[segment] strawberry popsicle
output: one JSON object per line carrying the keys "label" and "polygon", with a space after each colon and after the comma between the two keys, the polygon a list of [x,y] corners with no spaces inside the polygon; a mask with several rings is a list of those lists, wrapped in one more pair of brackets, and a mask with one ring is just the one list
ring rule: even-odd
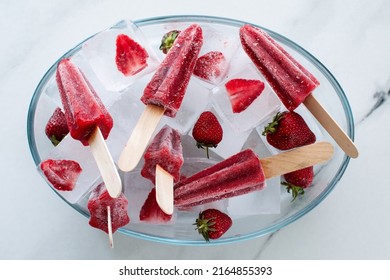
{"label": "strawberry popsicle", "polygon": [[169,117],[175,117],[181,105],[186,90],[194,69],[201,48],[203,43],[203,33],[201,27],[194,23],[180,33],[174,44],[150,81],[146,86],[141,101],[147,105],[122,152],[118,162],[119,168],[123,171],[130,171],[134,169],[140,160],[155,129],[161,118],[164,114]]}
{"label": "strawberry popsicle", "polygon": [[143,96],[141,98],[142,102],[146,105],[150,104],[159,106],[164,108],[165,110],[164,114],[174,118],[178,110],[184,97],[185,92],[197,61],[198,55],[203,43],[202,28],[196,24],[192,24],[187,28],[180,32],[174,43],[174,44],[150,81],[145,88]]}
{"label": "strawberry popsicle", "polygon": [[62,102],[65,112],[66,120],[72,137],[77,140],[80,140],[83,145],[88,146],[89,144],[89,139],[97,126],[100,129],[105,140],[107,138],[113,126],[113,120],[94,90],[78,67],[73,64],[70,60],[66,58],[60,61],[57,68],[56,79]]}
{"label": "strawberry popsicle", "polygon": [[107,110],[91,85],[79,68],[69,59],[65,58],[58,63],[56,75],[56,79],[65,113],[65,115],[70,134],[74,139],[78,140],[85,146],[89,146],[97,164],[98,168],[110,194],[113,197],[118,197],[122,191],[122,184],[117,170],[104,140],[107,138],[113,126],[113,119]]}
{"label": "strawberry popsicle", "polygon": [[156,199],[157,203],[163,212],[170,215],[174,212],[173,186],[174,182],[178,181],[180,176],[180,170],[184,160],[182,152],[181,139],[180,135],[178,131],[168,126],[164,126],[154,138],[144,155],[145,162],[141,174],[142,176],[152,181],[156,187]]}
{"label": "strawberry popsicle", "polygon": [[174,191],[175,206],[180,207],[185,207],[198,205],[242,194],[256,190],[260,190],[265,187],[265,177],[259,160],[255,153],[251,150],[247,149],[232,156],[183,180],[176,184]]}
{"label": "strawberry popsicle", "polygon": [[176,207],[182,208],[186,208],[240,195],[246,194],[258,190],[262,190],[266,184],[264,180],[329,160],[333,154],[333,146],[327,142],[319,142],[314,144],[309,145],[285,152],[267,158],[259,159],[255,153],[250,149],[244,150],[177,183],[174,188],[174,202]]}
{"label": "strawberry popsicle", "polygon": [[178,131],[168,126],[164,126],[160,131],[154,138],[152,142],[147,149],[144,155],[144,165],[141,171],[141,175],[146,178],[150,180],[155,184],[156,169],[157,164],[170,174],[171,174],[176,183],[179,179],[180,173],[180,169],[183,164],[183,158],[180,133],[179,135]]}
{"label": "strawberry popsicle", "polygon": [[358,150],[350,138],[311,93],[319,85],[319,81],[284,49],[269,36],[264,30],[247,24],[240,28],[240,36],[242,47],[257,68],[261,72],[286,108],[291,111],[295,110],[302,102],[306,107],[326,130],[348,156],[354,158],[358,157]]}
{"label": "strawberry popsicle", "polygon": [[279,45],[264,31],[256,27],[249,25],[244,25],[240,30],[240,37],[243,48],[260,72],[261,72],[287,109],[292,111],[302,103],[305,99],[319,84],[318,80],[310,73],[289,54]]}
{"label": "strawberry popsicle", "polygon": [[100,229],[105,232],[109,233],[108,225],[107,206],[110,206],[111,214],[111,224],[113,233],[119,228],[124,226],[130,222],[130,219],[127,211],[128,201],[123,193],[117,198],[112,198],[108,193],[104,184],[101,184],[92,191],[88,201],[88,205],[87,206],[90,213],[90,217],[89,224],[93,227]]}

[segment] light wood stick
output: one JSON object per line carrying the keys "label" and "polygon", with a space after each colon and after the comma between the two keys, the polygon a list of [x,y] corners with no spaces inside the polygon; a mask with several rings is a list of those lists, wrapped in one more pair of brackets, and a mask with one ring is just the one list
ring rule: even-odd
{"label": "light wood stick", "polygon": [[113,240],[112,225],[111,214],[111,210],[110,206],[107,206],[107,221],[108,229],[109,243],[111,248],[115,247],[114,246]]}
{"label": "light wood stick", "polygon": [[108,192],[111,197],[115,198],[119,197],[122,191],[122,185],[121,180],[114,162],[110,153],[108,149],[105,141],[99,128],[97,127],[94,131],[89,140],[89,145],[93,156],[97,164],[99,170]]}
{"label": "light wood stick", "polygon": [[164,108],[158,106],[152,105],[147,105],[136,125],[131,135],[120,156],[118,163],[119,168],[123,171],[127,172],[132,170],[136,167],[142,156],[160,120],[164,113]]}
{"label": "light wood stick", "polygon": [[349,137],[341,128],[338,124],[329,114],[326,110],[317,100],[311,93],[303,103],[308,109],[312,114],[324,128],[346,154],[352,158],[357,158],[359,154],[357,148]]}
{"label": "light wood stick", "polygon": [[174,205],[173,184],[174,180],[172,175],[170,174],[159,165],[157,165],[156,168],[156,175],[155,179],[156,187],[156,199],[159,206],[163,212],[169,215],[173,215]]}
{"label": "light wood stick", "polygon": [[307,167],[327,161],[333,156],[334,151],[334,147],[328,142],[320,142],[304,146],[285,152],[265,158],[261,159],[260,160],[266,179],[278,176]]}

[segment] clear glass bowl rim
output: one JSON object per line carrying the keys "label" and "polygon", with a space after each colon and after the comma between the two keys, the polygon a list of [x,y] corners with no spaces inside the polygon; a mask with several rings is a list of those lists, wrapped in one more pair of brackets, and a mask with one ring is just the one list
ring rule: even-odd
{"label": "clear glass bowl rim", "polygon": [[[133,20],[133,22],[139,27],[157,24],[176,22],[183,22],[214,23],[227,25],[235,27],[239,27],[245,24],[250,24],[266,30],[271,36],[299,53],[316,66],[321,73],[327,78],[337,94],[340,100],[347,118],[347,128],[346,132],[351,139],[354,140],[354,121],[352,112],[349,103],[343,90],[335,78],[327,68],[318,60],[306,50],[289,39],[267,28],[249,22],[221,17],[197,15],[172,15]],[[306,206],[294,214],[270,226],[248,234],[215,240],[207,243],[201,240],[181,240],[150,235],[126,229],[120,229],[117,231],[126,235],[151,241],[168,244],[181,245],[209,246],[233,243],[257,238],[277,231],[295,221],[306,214],[318,205],[331,192],[343,175],[351,158],[345,155],[343,161],[336,175],[323,192]],[[62,58],[67,57],[79,51],[83,43],[91,37],[88,37],[58,59],[47,71],[37,86],[32,97],[29,107],[27,118],[27,136],[31,154],[36,165],[38,165],[41,161],[36,145],[34,131],[34,119],[36,109],[42,89],[51,77],[57,64]],[[84,212],[68,202],[55,192],[63,200],[73,208],[83,215],[88,217]],[[112,28],[121,24],[121,21],[111,27]]]}

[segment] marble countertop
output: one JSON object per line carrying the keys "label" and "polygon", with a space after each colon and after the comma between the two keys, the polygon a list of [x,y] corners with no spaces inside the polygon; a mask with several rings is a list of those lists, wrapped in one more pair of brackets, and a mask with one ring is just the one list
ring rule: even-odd
{"label": "marble countertop", "polygon": [[[143,0],[135,5],[133,1],[115,0],[55,1],[43,0],[34,2],[3,0],[0,4],[0,30],[3,38],[0,47],[1,139],[1,189],[0,204],[2,208],[0,228],[0,259],[195,259],[200,258],[221,259],[390,259],[390,224],[387,216],[390,211],[390,191],[387,181],[390,130],[387,123],[390,119],[390,33],[390,2],[385,0],[307,1],[236,1],[216,0],[207,2],[178,0],[164,1]],[[295,41],[315,56],[331,71],[345,91],[353,112],[355,123],[355,142],[360,151],[360,158],[351,161],[344,175],[335,188],[325,200],[302,218],[273,234],[239,243],[219,246],[203,247],[176,246],[152,242],[115,234],[115,249],[98,245],[107,243],[106,235],[86,225],[86,219],[53,194],[37,172],[27,142],[26,124],[28,107],[35,88],[46,71],[59,57],[82,40],[124,18],[139,19],[157,16],[180,14],[213,15],[251,22],[271,29]]]}

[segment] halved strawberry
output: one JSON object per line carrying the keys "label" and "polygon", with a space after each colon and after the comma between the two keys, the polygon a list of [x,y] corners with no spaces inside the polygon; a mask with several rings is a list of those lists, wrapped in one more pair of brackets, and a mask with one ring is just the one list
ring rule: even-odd
{"label": "halved strawberry", "polygon": [[60,109],[62,108],[57,107],[48,121],[45,128],[45,133],[47,136],[51,141],[54,146],[58,145],[61,140],[69,133],[69,131],[64,112]]}
{"label": "halved strawberry", "polygon": [[53,187],[61,191],[72,191],[76,184],[77,180],[79,176],[82,171],[82,169],[79,164],[75,161],[71,160],[57,160],[49,159],[41,162],[40,167],[46,177]]}
{"label": "halved strawberry", "polygon": [[259,80],[237,79],[232,79],[225,84],[225,87],[229,96],[230,101],[232,106],[233,113],[239,113],[243,111],[261,94],[265,87],[264,83]]}
{"label": "halved strawberry", "polygon": [[134,75],[144,69],[148,65],[147,60],[149,56],[146,50],[138,43],[125,34],[121,34],[117,36],[116,43],[116,63],[118,70],[126,76],[130,76]]}
{"label": "halved strawberry", "polygon": [[140,221],[143,221],[151,223],[165,223],[171,220],[172,216],[167,214],[162,211],[157,202],[156,197],[156,193],[155,186],[150,192],[141,209],[139,215]]}
{"label": "halved strawberry", "polygon": [[223,74],[226,67],[226,61],[225,57],[222,52],[216,51],[211,51],[198,58],[194,70],[193,74],[197,76],[202,79],[212,82],[219,78]]}

